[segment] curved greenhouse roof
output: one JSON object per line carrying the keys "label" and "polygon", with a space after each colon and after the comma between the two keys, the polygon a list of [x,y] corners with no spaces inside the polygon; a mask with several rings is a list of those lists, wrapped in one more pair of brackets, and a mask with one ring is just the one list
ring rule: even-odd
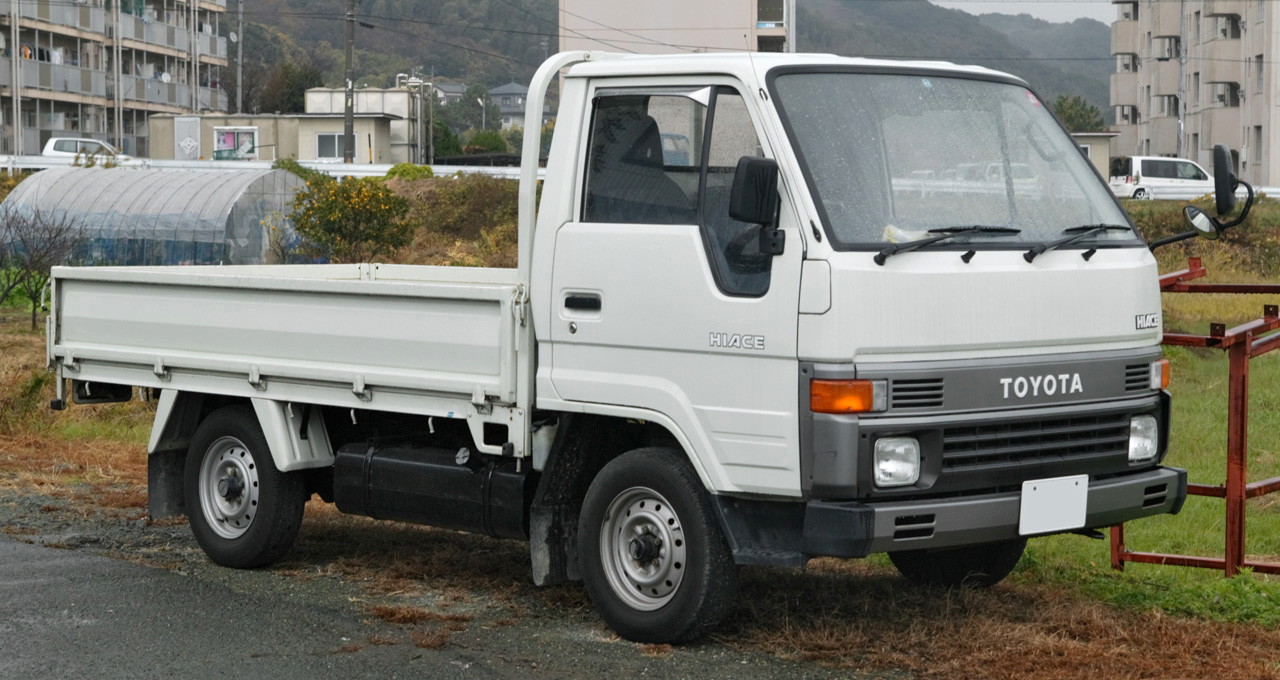
{"label": "curved greenhouse roof", "polygon": [[240,170],[196,171],[119,168],[59,168],[41,171],[22,181],[6,198],[1,208],[71,217],[85,230],[90,244],[81,258],[88,264],[145,265],[193,264],[254,264],[269,261],[271,239],[267,233],[273,226],[292,237],[292,229],[283,220],[290,211],[294,193],[305,181],[285,170]]}

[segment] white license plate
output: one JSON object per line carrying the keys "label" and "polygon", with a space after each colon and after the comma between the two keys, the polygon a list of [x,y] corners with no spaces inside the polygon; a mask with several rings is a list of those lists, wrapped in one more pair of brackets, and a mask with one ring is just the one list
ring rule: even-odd
{"label": "white license plate", "polygon": [[1019,531],[1021,536],[1063,531],[1080,528],[1085,525],[1088,496],[1088,474],[1057,478],[1025,481],[1022,488]]}

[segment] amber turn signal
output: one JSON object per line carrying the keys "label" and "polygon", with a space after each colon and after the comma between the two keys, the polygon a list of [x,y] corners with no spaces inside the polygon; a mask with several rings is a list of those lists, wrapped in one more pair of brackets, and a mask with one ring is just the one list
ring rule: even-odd
{"label": "amber turn signal", "polygon": [[810,410],[816,413],[840,414],[845,413],[859,413],[885,410],[886,406],[885,381],[812,379],[810,383]]}
{"label": "amber turn signal", "polygon": [[1150,369],[1150,389],[1165,389],[1170,385],[1171,371],[1168,359],[1161,359],[1156,361],[1152,362]]}

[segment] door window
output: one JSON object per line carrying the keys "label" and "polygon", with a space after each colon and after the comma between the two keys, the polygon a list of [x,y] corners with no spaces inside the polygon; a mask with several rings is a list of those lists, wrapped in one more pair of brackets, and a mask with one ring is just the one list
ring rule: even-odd
{"label": "door window", "polygon": [[695,224],[697,219],[698,178],[707,106],[684,95],[622,94],[597,98],[591,127],[583,217],[587,222],[649,224]]}
{"label": "door window", "polygon": [[772,256],[759,253],[760,226],[740,222],[729,217],[728,209],[734,174],[739,158],[764,154],[743,98],[734,88],[720,87],[678,92],[643,93],[621,90],[597,95],[591,127],[582,218],[587,222],[645,224],[699,224],[717,285],[725,294],[755,296],[765,294],[769,285]]}

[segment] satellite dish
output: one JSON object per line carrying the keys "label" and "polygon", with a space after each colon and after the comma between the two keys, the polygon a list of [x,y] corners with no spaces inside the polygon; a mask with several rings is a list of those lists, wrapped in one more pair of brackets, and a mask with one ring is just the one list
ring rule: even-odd
{"label": "satellite dish", "polygon": [[238,42],[238,36],[235,31],[230,32],[228,37],[230,42],[234,43]]}
{"label": "satellite dish", "polygon": [[163,72],[160,77],[160,79],[162,82],[167,84],[171,82],[171,75],[167,72]]}

